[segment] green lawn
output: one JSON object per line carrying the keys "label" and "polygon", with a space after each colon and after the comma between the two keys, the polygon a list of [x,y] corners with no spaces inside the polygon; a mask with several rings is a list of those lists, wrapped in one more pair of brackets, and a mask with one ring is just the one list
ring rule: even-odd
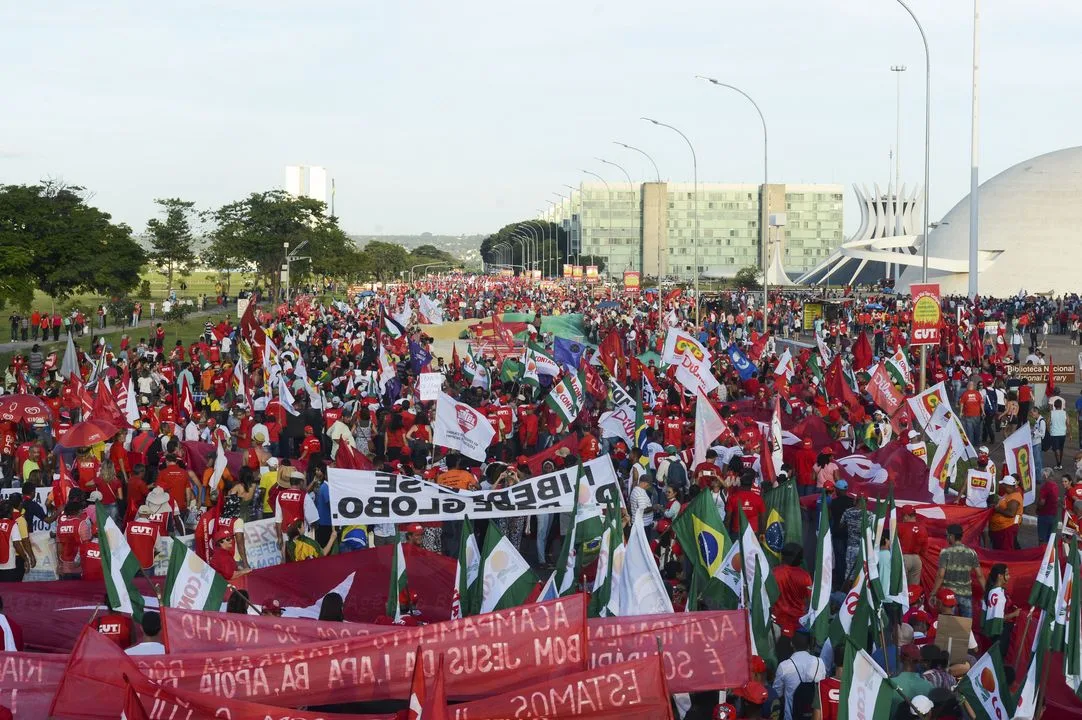
{"label": "green lawn", "polygon": [[[55,301],[51,296],[41,292],[36,292],[30,308],[42,311],[51,311],[58,308],[62,313],[77,308],[89,313],[95,310],[99,304],[107,302],[108,298],[90,294],[75,295],[60,302]],[[174,275],[174,283],[178,298],[196,298],[204,293],[211,297],[215,295],[219,274],[213,271],[194,271],[187,277]],[[167,295],[168,285],[167,276],[152,269],[148,269],[140,276],[150,284],[150,298],[140,298],[138,286],[132,293],[133,299],[142,300],[145,308],[147,302],[152,300],[160,303]],[[235,296],[238,291],[244,288],[245,282],[252,278],[248,274],[232,273],[229,279],[230,294]],[[183,281],[187,288],[179,287]]]}
{"label": "green lawn", "polygon": [[[235,307],[224,312],[216,312],[208,316],[189,317],[179,322],[171,322],[163,321],[163,327],[166,331],[164,347],[167,351],[174,346],[178,339],[182,340],[186,346],[202,334],[205,321],[209,318],[213,323],[227,316],[235,321]],[[154,328],[141,327],[137,328],[123,328],[108,327],[103,335],[110,346],[117,350],[123,334],[128,332],[130,339],[130,345],[135,346],[141,338],[149,338]],[[45,354],[55,349],[63,356],[67,338],[62,334],[60,342],[40,343]],[[0,352],[0,368],[7,368],[16,352]],[[80,349],[84,351],[90,347],[92,335],[78,337],[76,342]],[[10,340],[5,328],[0,340],[5,342]],[[17,352],[23,353],[29,352],[29,346]]]}

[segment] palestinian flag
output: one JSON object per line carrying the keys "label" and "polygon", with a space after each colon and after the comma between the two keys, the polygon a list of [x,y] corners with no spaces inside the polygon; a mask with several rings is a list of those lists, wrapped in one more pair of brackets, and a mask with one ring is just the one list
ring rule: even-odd
{"label": "palestinian flag", "polygon": [[405,329],[401,323],[389,314],[387,312],[385,306],[381,305],[380,311],[382,320],[382,330],[388,334],[393,339],[398,339],[405,336]]}
{"label": "palestinian flag", "polygon": [[1006,717],[1010,717],[1011,700],[1009,687],[1003,671],[999,646],[996,642],[972,667],[960,681],[956,690],[968,703],[977,720],[1001,720]]}
{"label": "palestinian flag", "polygon": [[401,536],[399,535],[395,547],[395,553],[393,557],[386,610],[387,616],[393,619],[395,624],[401,624],[402,618],[400,597],[403,591],[407,591],[407,573]]}
{"label": "palestinian flag", "polygon": [[518,606],[524,603],[535,587],[537,580],[529,565],[514,546],[502,533],[495,522],[489,522],[481,555],[479,587],[483,592],[479,609],[480,614]]}
{"label": "palestinian flag", "polygon": [[192,610],[220,611],[227,588],[227,582],[199,556],[178,539],[173,537],[163,599],[166,607],[174,607]]}
{"label": "palestinian flag", "polygon": [[479,574],[480,558],[480,553],[473,530],[472,522],[467,515],[464,520],[460,540],[459,555],[457,560],[456,579],[456,585],[452,595],[451,613],[450,620],[458,619],[475,613],[475,603],[480,606],[476,583]]}
{"label": "palestinian flag", "polygon": [[131,615],[134,621],[141,622],[144,606],[144,600],[138,589],[134,585],[134,580],[140,571],[140,564],[119,528],[102,504],[95,505],[102,568],[109,607],[113,610]]}

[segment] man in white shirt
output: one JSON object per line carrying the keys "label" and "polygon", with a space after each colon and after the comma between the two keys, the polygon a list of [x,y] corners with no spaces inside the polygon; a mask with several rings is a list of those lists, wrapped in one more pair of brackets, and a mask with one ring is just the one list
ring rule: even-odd
{"label": "man in white shirt", "polygon": [[149,610],[144,612],[142,620],[143,640],[139,643],[126,649],[125,653],[129,655],[159,655],[166,654],[165,645],[160,641],[161,627],[161,621],[159,612]]}
{"label": "man in white shirt", "polygon": [[190,442],[198,441],[200,438],[200,428],[197,422],[199,417],[198,413],[194,413],[193,416],[185,426],[184,429],[184,440]]}
{"label": "man in white shirt", "polygon": [[792,642],[794,650],[792,657],[778,664],[773,688],[779,697],[784,699],[784,710],[783,718],[791,718],[793,697],[798,686],[803,682],[816,683],[826,678],[825,666],[821,659],[808,652],[810,645],[810,635],[806,629],[802,628],[795,633]]}
{"label": "man in white shirt", "polygon": [[630,518],[634,519],[638,513],[642,513],[644,529],[649,537],[652,533],[654,522],[654,506],[649,492],[650,480],[648,476],[642,475],[638,483],[631,493],[629,501]]}

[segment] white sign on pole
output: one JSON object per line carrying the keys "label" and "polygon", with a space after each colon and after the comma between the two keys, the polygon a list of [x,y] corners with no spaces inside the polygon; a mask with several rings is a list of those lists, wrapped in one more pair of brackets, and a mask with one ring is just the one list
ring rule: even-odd
{"label": "white sign on pole", "polygon": [[433,401],[437,400],[440,392],[443,386],[444,378],[443,374],[439,372],[430,372],[426,373],[421,373],[419,379],[419,397],[422,402]]}

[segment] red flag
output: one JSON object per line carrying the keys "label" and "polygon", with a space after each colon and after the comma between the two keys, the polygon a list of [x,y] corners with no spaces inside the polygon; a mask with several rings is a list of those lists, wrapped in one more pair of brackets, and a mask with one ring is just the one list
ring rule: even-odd
{"label": "red flag", "polygon": [[604,380],[596,369],[583,357],[583,367],[585,379],[586,389],[595,399],[602,400],[607,397],[608,391]]}
{"label": "red flag", "polygon": [[680,288],[676,288],[671,291],[667,293],[663,300],[662,307],[666,307],[680,297],[682,291]]}
{"label": "red flag", "polygon": [[830,398],[842,402],[854,411],[860,410],[863,415],[863,407],[859,400],[846,381],[841,363],[841,355],[837,354],[828,367],[824,375],[824,387]]}
{"label": "red flag", "polygon": [[90,417],[107,421],[118,428],[125,428],[129,426],[125,415],[118,406],[112,392],[106,388],[104,381],[98,381]]}
{"label": "red flag", "polygon": [[852,351],[854,356],[853,369],[858,371],[866,369],[871,366],[873,355],[873,350],[866,334],[868,333],[861,331]]}
{"label": "red flag", "polygon": [[16,392],[19,394],[26,394],[29,392],[27,380],[24,372],[20,371],[18,372],[17,387]]}
{"label": "red flag", "polygon": [[444,657],[441,653],[432,686],[431,692],[422,704],[423,709],[422,720],[449,720],[447,709],[447,702],[444,678]]}
{"label": "red flag", "polygon": [[410,695],[407,710],[407,720],[419,720],[426,715],[422,710],[426,699],[422,649],[418,646],[415,656]]}
{"label": "red flag", "polygon": [[69,491],[78,488],[78,486],[71,475],[66,463],[61,459],[57,464],[58,478],[52,482],[52,493],[54,507],[62,510],[67,503]]}
{"label": "red flag", "polygon": [[70,384],[71,395],[77,404],[72,406],[80,408],[82,419],[87,419],[92,411],[94,406],[93,400],[90,396],[81,377],[77,372],[70,375],[66,384]]}
{"label": "red flag", "polygon": [[768,337],[767,333],[757,334],[753,339],[747,354],[752,361],[757,363],[760,359],[765,348]]}
{"label": "red flag", "polygon": [[373,470],[375,469],[368,457],[358,451],[346,442],[344,437],[338,438],[338,449],[335,458],[335,466],[342,469],[367,470]]}
{"label": "red flag", "polygon": [[983,354],[983,346],[977,329],[974,327],[970,334],[969,358],[971,362],[978,363],[981,361]]}
{"label": "red flag", "polygon": [[192,417],[195,409],[194,399],[191,392],[190,383],[184,383],[179,391],[175,396],[175,404],[174,409],[178,417],[187,419]]}
{"label": "red flag", "polygon": [[763,482],[774,482],[777,478],[777,472],[780,468],[775,468],[772,453],[772,448],[771,435],[768,429],[760,429],[760,446],[759,450],[760,462],[760,469]]}
{"label": "red flag", "polygon": [[123,720],[150,720],[139,699],[138,695],[128,679],[127,675],[123,675],[126,686],[126,694],[123,709],[120,718]]}
{"label": "red flag", "polygon": [[461,368],[461,362],[459,356],[457,352],[457,344],[453,344],[452,357],[451,362],[452,372],[456,374],[460,372]]}
{"label": "red flag", "polygon": [[1046,383],[1046,399],[1056,394],[1056,389],[1053,370],[1054,370],[1053,360],[1050,352],[1048,360],[1048,375]]}
{"label": "red flag", "polygon": [[627,364],[621,338],[616,331],[610,331],[602,341],[598,350],[600,361],[619,382],[624,383],[627,368]]}

